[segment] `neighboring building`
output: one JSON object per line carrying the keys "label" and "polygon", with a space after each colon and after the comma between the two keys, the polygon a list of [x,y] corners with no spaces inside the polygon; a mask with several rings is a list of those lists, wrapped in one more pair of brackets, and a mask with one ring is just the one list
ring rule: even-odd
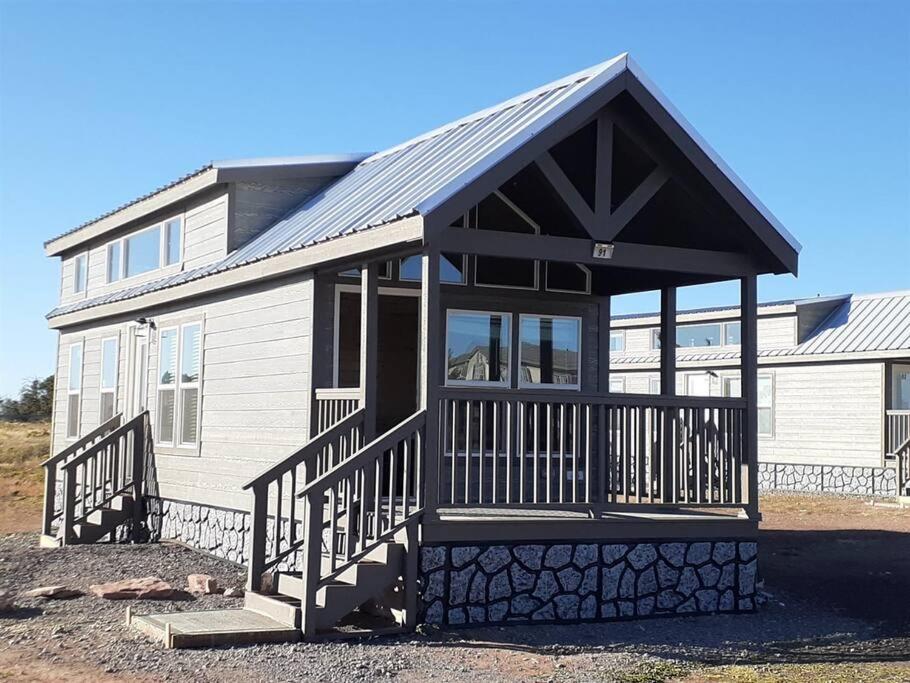
{"label": "neighboring building", "polygon": [[[625,54],[374,155],[218,162],[50,241],[45,250],[62,261],[61,304],[47,316],[59,335],[53,457],[47,464],[44,543],[88,542],[121,533],[175,539],[248,566],[247,607],[270,614],[311,638],[369,599],[399,596],[403,625],[562,621],[754,609],[758,513],[757,424],[760,414],[756,366],[757,275],[797,271],[799,246]],[[741,290],[742,398],[617,395],[609,392],[610,296],[660,289],[664,337],[674,337],[676,287],[733,280]],[[662,376],[675,376],[675,355],[663,354]],[[403,594],[387,592],[404,575]]]}
{"label": "neighboring building", "polygon": [[[760,486],[767,489],[887,495],[897,494],[897,469],[892,459],[910,433],[910,291],[865,295],[848,295],[766,303],[759,306],[758,329],[758,433]],[[682,311],[678,312],[676,394],[698,396],[739,396],[741,391],[739,367],[741,333],[737,307]],[[611,391],[634,393],[660,393],[659,358],[660,351],[659,314],[613,316]]]}

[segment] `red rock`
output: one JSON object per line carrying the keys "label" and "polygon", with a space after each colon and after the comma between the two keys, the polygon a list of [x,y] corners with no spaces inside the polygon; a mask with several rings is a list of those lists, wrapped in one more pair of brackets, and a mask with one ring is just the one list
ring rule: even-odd
{"label": "red rock", "polygon": [[81,591],[69,589],[66,586],[60,585],[54,586],[46,586],[33,589],[22,593],[20,597],[29,598],[62,599],[70,599],[82,595]]}
{"label": "red rock", "polygon": [[172,599],[182,597],[183,593],[157,577],[147,577],[138,579],[129,579],[102,584],[90,585],[89,590],[98,597],[112,600],[129,599]]}
{"label": "red rock", "polygon": [[188,588],[189,592],[199,594],[213,594],[218,592],[218,588],[216,580],[211,576],[203,574],[192,574],[188,576]]}

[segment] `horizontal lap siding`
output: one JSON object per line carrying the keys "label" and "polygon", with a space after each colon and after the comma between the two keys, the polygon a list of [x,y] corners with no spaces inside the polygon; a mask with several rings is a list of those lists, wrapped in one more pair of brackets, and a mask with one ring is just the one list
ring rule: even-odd
{"label": "horizontal lap siding", "polygon": [[[158,319],[159,328],[168,324],[168,320],[185,321],[204,317],[201,447],[197,455],[173,455],[169,448],[156,451],[157,484],[162,497],[238,509],[248,507],[248,498],[241,485],[270,465],[283,459],[305,443],[308,437],[310,381],[310,346],[312,303],[312,280],[307,279],[248,294],[237,294],[197,307],[179,310]],[[156,409],[157,334],[150,359],[150,408]]]}
{"label": "horizontal lap siding", "polygon": [[[761,461],[815,464],[831,464],[855,466],[882,466],[882,366],[878,363],[845,363],[792,366],[779,366],[770,370],[774,376],[774,438],[762,437],[758,445]],[[760,372],[767,372],[768,368],[760,368]]]}
{"label": "horizontal lap siding", "polygon": [[226,256],[228,203],[227,194],[223,195],[187,210],[184,219],[185,230],[184,243],[184,268],[188,270],[217,261]]}

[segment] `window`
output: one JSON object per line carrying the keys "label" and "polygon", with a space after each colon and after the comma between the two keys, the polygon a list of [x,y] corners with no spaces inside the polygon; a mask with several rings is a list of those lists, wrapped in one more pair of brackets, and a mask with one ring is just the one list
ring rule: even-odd
{"label": "window", "polygon": [[653,350],[658,350],[661,348],[660,337],[660,328],[652,328],[650,336],[650,348]]}
{"label": "window", "polygon": [[[474,285],[524,289],[538,289],[538,262],[534,260],[486,256],[477,255],[475,259],[475,268]],[[470,227],[524,234],[540,234],[540,227],[503,194],[497,191],[487,197],[476,206],[469,217]]]}
{"label": "window", "polygon": [[139,231],[108,244],[107,251],[107,282],[110,283],[152,271],[162,267],[179,264],[182,259],[182,219],[174,218],[162,223]]}
{"label": "window", "polygon": [[81,293],[86,290],[87,278],[87,254],[79,254],[74,259],[74,276],[73,293]]}
{"label": "window", "polygon": [[553,262],[546,262],[545,267],[545,289],[549,291],[576,293],[591,293],[591,271],[585,266],[573,263]]}
{"label": "window", "polygon": [[447,383],[453,385],[484,383],[507,385],[510,380],[509,370],[510,354],[510,331],[511,315],[504,313],[489,313],[477,311],[449,311],[447,321]]}
{"label": "window", "polygon": [[[391,262],[389,261],[378,264],[378,278],[387,280],[391,279]],[[346,277],[354,277],[359,278],[361,275],[361,269],[357,267],[340,272],[339,275]]]}
{"label": "window", "polygon": [[625,331],[610,331],[610,352],[623,352],[625,349]]}
{"label": "window", "polygon": [[758,402],[758,434],[762,436],[773,436],[773,425],[774,421],[773,406],[773,377],[770,375],[759,375],[757,384]]}
{"label": "window", "polygon": [[164,243],[164,265],[172,265],[180,262],[181,250],[181,223],[179,219],[174,219],[169,221],[165,224]]}
{"label": "window", "polygon": [[[466,280],[465,273],[465,256],[458,254],[440,254],[440,271],[439,275],[441,283],[456,284],[465,284]],[[422,257],[418,254],[401,259],[399,266],[399,281],[422,281]]]}
{"label": "window", "polygon": [[102,339],[102,357],[100,391],[100,424],[109,420],[115,415],[117,381],[119,358],[119,345],[117,337]]}
{"label": "window", "polygon": [[67,390],[67,404],[66,437],[72,439],[78,438],[80,430],[81,394],[83,363],[83,346],[82,341],[69,346],[69,366]]}
{"label": "window", "polygon": [[122,274],[121,267],[121,252],[122,246],[120,241],[109,243],[107,250],[107,283],[115,282],[120,279]]}
{"label": "window", "polygon": [[580,387],[580,319],[522,315],[520,322],[520,386],[529,385],[547,385],[559,388],[568,388],[575,389]]}
{"label": "window", "polygon": [[[676,331],[677,347],[685,348],[728,346],[740,344],[741,323],[737,322],[731,322],[722,324],[718,323],[689,325],[678,326]],[[661,349],[660,328],[651,328],[651,350]]]}
{"label": "window", "polygon": [[610,377],[609,382],[609,393],[625,393],[625,378],[621,377]]}
{"label": "window", "polygon": [[161,232],[158,226],[132,235],[124,240],[125,262],[124,277],[130,277],[157,269],[160,265],[160,246]]}
{"label": "window", "polygon": [[648,379],[649,385],[649,394],[659,395],[661,392],[661,382],[659,377],[652,377]]}
{"label": "window", "polygon": [[711,396],[711,376],[707,373],[700,373],[698,374],[690,374],[686,375],[685,387],[687,396]]}
{"label": "window", "polygon": [[532,260],[501,257],[476,256],[475,284],[479,286],[486,286],[519,289],[537,289],[537,262]]}
{"label": "window", "polygon": [[733,345],[740,345],[741,341],[741,323],[737,322],[732,322],[724,324],[724,344],[728,346]]}
{"label": "window", "polygon": [[742,396],[741,385],[741,379],[738,377],[724,377],[724,396],[734,398],[739,398]]}
{"label": "window", "polygon": [[905,366],[895,365],[892,369],[892,393],[891,410],[910,410],[910,366]]}
{"label": "window", "polygon": [[161,330],[159,340],[158,397],[158,439],[162,444],[191,447],[198,445],[199,427],[199,406],[201,362],[201,326],[198,322]]}

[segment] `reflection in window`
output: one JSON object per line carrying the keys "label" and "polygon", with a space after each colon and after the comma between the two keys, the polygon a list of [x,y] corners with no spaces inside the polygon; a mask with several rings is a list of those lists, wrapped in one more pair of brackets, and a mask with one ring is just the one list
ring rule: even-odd
{"label": "reflection in window", "polygon": [[718,324],[706,324],[704,325],[698,325],[682,326],[677,328],[677,347],[705,347],[720,346],[721,340],[721,326]]}
{"label": "reflection in window", "polygon": [[724,345],[740,345],[741,341],[741,323],[737,322],[733,322],[724,324]]}
{"label": "reflection in window", "polygon": [[74,285],[73,289],[74,293],[80,293],[86,291],[87,279],[87,258],[85,254],[80,254],[74,258]]}
{"label": "reflection in window", "polygon": [[623,352],[625,349],[625,335],[624,331],[610,332],[610,352]]}
{"label": "reflection in window", "polygon": [[118,354],[118,338],[109,338],[102,341],[102,360],[100,384],[100,422],[103,423],[111,419],[114,415],[116,399]]}
{"label": "reflection in window", "polygon": [[577,388],[579,384],[580,320],[573,318],[562,318],[535,316],[522,316],[520,332],[520,383],[550,385]]}
{"label": "reflection in window", "polygon": [[129,277],[159,268],[160,254],[160,228],[155,228],[138,233],[129,237],[124,240],[125,250],[125,276]]}
{"label": "reflection in window", "polygon": [[164,251],[165,261],[165,265],[171,265],[180,262],[181,238],[181,224],[180,219],[175,219],[168,222],[165,227],[165,247]]}
{"label": "reflection in window", "polygon": [[[465,284],[464,256],[459,254],[445,254],[440,255],[440,282],[454,284]],[[400,260],[399,275],[399,280],[406,281],[422,281],[422,257],[418,255],[413,255]]]}
{"label": "reflection in window", "polygon": [[107,282],[110,283],[119,280],[121,276],[121,241],[109,243],[107,250]]}
{"label": "reflection in window", "polygon": [[449,312],[447,324],[447,379],[448,383],[481,382],[504,384],[509,382],[510,332],[510,318],[508,314],[473,312]]}
{"label": "reflection in window", "polygon": [[[383,279],[391,279],[391,261],[386,261],[378,264],[378,278]],[[339,276],[350,277],[355,277],[359,278],[361,275],[361,271],[360,266],[339,272]]]}
{"label": "reflection in window", "polygon": [[765,436],[773,436],[773,380],[771,375],[759,375],[757,379],[758,407],[758,434]]}

